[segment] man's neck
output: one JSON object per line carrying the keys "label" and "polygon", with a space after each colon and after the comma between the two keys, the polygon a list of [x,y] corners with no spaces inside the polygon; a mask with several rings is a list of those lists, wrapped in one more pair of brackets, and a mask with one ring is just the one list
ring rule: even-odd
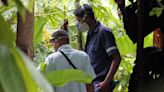
{"label": "man's neck", "polygon": [[90,23],[90,27],[89,31],[90,31],[94,30],[97,24],[97,21],[96,20],[92,20]]}

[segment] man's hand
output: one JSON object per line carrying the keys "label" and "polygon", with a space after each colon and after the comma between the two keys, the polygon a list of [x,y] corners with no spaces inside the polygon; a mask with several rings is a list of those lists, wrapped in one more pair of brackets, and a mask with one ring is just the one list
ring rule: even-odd
{"label": "man's hand", "polygon": [[100,83],[96,85],[96,87],[101,89],[102,91],[103,92],[109,92],[109,82],[103,81],[101,82]]}
{"label": "man's hand", "polygon": [[109,85],[113,79],[114,75],[116,72],[120,63],[121,59],[120,55],[121,54],[117,53],[113,56],[113,60],[111,64],[110,68],[106,77],[105,80],[98,84],[97,87],[101,87],[99,88],[104,92],[110,92],[111,90],[110,86]]}
{"label": "man's hand", "polygon": [[92,83],[90,84],[86,84],[87,92],[94,92],[94,87]]}

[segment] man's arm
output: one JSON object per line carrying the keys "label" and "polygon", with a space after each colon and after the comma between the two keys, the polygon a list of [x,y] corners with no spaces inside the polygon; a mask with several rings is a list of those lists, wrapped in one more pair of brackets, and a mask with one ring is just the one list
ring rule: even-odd
{"label": "man's arm", "polygon": [[86,86],[87,92],[94,92],[94,88],[93,83],[89,83],[91,84],[86,84]]}
{"label": "man's arm", "polygon": [[107,75],[104,81],[103,81],[99,84],[96,86],[99,87],[103,90],[105,91],[103,92],[109,92],[108,89],[109,85],[113,79],[114,76],[117,70],[120,63],[121,59],[119,52],[113,55],[113,59],[109,70]]}
{"label": "man's arm", "polygon": [[[96,75],[92,66],[90,62],[90,60],[89,56],[85,53],[86,57],[85,56],[85,61],[86,63],[84,65],[84,71],[91,75],[93,78],[93,80],[96,76]],[[89,83],[91,84],[86,84],[86,86],[87,92],[94,92],[94,88],[93,83]]]}

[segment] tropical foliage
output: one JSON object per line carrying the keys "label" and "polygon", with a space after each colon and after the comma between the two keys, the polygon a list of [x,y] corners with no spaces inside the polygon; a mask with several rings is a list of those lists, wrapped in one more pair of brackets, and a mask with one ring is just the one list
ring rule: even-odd
{"label": "tropical foliage", "polygon": [[[92,5],[97,19],[99,20],[107,26],[111,28],[114,33],[116,38],[117,44],[121,53],[121,55],[123,59],[119,69],[116,76],[114,77],[118,80],[120,80],[120,82],[117,87],[116,89],[115,87],[116,92],[127,91],[128,83],[129,78],[132,71],[133,65],[134,65],[133,62],[135,59],[135,53],[136,47],[130,40],[126,34],[123,27],[122,22],[117,15],[117,7],[113,0],[113,3],[112,0],[106,4],[105,0],[100,2],[99,0],[85,1],[87,0],[81,0],[81,3],[89,3]],[[51,4],[46,4],[45,2],[44,6],[47,6],[47,7],[44,8],[43,11],[39,11],[41,15],[43,15],[47,20],[47,24],[44,26],[43,31],[46,35],[46,33],[50,33],[52,32],[52,28],[58,28],[61,26],[64,19],[65,18],[67,18],[69,21],[69,30],[71,41],[71,45],[75,48],[77,48],[77,31],[75,23],[75,20],[72,18],[74,17],[72,11],[69,11],[74,9],[74,5],[73,1],[69,0],[64,2],[64,0],[61,1],[64,3],[57,2]],[[38,48],[37,46],[36,49],[37,53],[35,53],[35,60],[37,63],[45,60],[44,59],[50,52],[51,54],[52,49],[49,43],[48,42],[48,34],[46,37],[47,39],[45,40],[45,35],[43,38],[41,42],[42,43],[37,44]],[[83,33],[84,39],[83,37],[84,42],[82,43],[85,43],[86,37],[86,33]],[[45,8],[52,11],[44,11]],[[63,15],[65,14],[70,16],[70,18]],[[58,5],[58,8],[54,8],[54,6],[57,7]],[[60,11],[55,9],[61,9]],[[64,14],[64,11],[68,11],[70,12],[65,12]],[[61,12],[59,15],[58,12]],[[49,5],[50,5],[49,8],[48,5]],[[55,23],[55,27],[54,25]]]}
{"label": "tropical foliage", "polygon": [[89,74],[84,72],[84,71],[77,69],[68,69],[58,70],[50,72],[48,72],[48,68],[46,63],[45,62],[41,62],[37,68],[40,72],[42,72],[43,75],[44,73],[45,78],[48,80],[51,85],[56,86],[63,86],[68,83],[74,81],[79,82],[86,83],[88,84],[92,82],[93,78],[94,77]]}
{"label": "tropical foliage", "polygon": [[44,78],[36,69],[33,64],[31,60],[26,56],[17,48],[16,48],[14,43],[15,39],[14,37],[15,35],[13,31],[11,29],[10,25],[3,19],[1,15],[0,16],[0,34],[1,32],[0,41],[0,75],[0,91],[3,92],[37,92],[41,91],[46,92],[53,92],[51,87]]}
{"label": "tropical foliage", "polygon": [[[48,83],[44,79],[42,75],[35,70],[34,66],[30,60],[17,48],[15,47],[16,31],[17,17],[16,15],[17,11],[22,15],[20,16],[25,16],[25,9],[32,11],[34,5],[34,13],[35,17],[34,34],[34,47],[35,53],[34,62],[37,67],[39,63],[43,62],[47,55],[53,52],[53,48],[49,42],[50,37],[52,32],[61,27],[64,19],[68,19],[69,23],[69,27],[68,27],[71,45],[76,49],[78,45],[77,42],[78,32],[76,28],[76,22],[73,13],[74,8],[75,10],[75,0],[35,0],[35,4],[33,5],[34,0],[9,0],[9,6],[3,6],[0,2],[0,15],[1,13],[0,22],[0,35],[1,33],[0,40],[0,74],[1,72],[0,79],[0,92],[38,92],[38,90],[42,90],[45,92],[50,92],[52,91]],[[119,69],[115,75],[115,79],[120,80],[120,82],[115,89],[115,92],[120,92],[124,91],[125,92],[127,91],[128,83],[132,69],[134,65],[133,62],[135,58],[136,47],[128,37],[123,27],[122,21],[118,15],[117,9],[117,5],[115,4],[114,0],[80,0],[80,4],[88,3],[92,6],[95,13],[96,18],[107,26],[111,28],[115,36],[118,47],[121,54],[122,60]],[[152,34],[145,38],[145,47],[152,46]],[[85,45],[86,33],[83,33],[83,46]],[[156,9],[155,10],[149,15],[153,15]],[[14,84],[16,86],[10,86]],[[161,14],[159,12],[157,15]]]}

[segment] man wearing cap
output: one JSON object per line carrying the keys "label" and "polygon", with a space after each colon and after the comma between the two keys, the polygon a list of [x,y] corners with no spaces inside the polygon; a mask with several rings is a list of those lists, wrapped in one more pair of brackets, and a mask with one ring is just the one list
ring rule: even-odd
{"label": "man wearing cap", "polygon": [[[69,44],[69,38],[68,33],[64,30],[57,30],[52,34],[52,38],[50,40],[56,52],[53,53],[49,55],[46,59],[46,63],[48,67],[48,72],[55,71],[55,70],[72,69],[78,69],[82,70],[87,73],[93,75],[91,76],[95,77],[95,73],[92,66],[91,66],[89,57],[85,52],[73,49]],[[62,87],[54,87],[54,91],[57,92],[93,92],[93,88],[92,84],[87,84],[76,82],[71,82]]]}
{"label": "man wearing cap", "polygon": [[95,71],[96,75],[96,77],[93,82],[95,87],[95,92],[112,92],[113,88],[114,88],[113,83],[114,83],[113,78],[117,70],[121,60],[120,54],[116,45],[114,36],[111,30],[111,29],[108,28],[95,19],[94,13],[91,7],[87,4],[83,4],[83,5],[75,10],[74,13],[75,16],[77,21],[77,27],[81,32],[86,31],[88,31],[87,39],[85,47],[85,51],[89,56],[91,60],[91,63]]}

